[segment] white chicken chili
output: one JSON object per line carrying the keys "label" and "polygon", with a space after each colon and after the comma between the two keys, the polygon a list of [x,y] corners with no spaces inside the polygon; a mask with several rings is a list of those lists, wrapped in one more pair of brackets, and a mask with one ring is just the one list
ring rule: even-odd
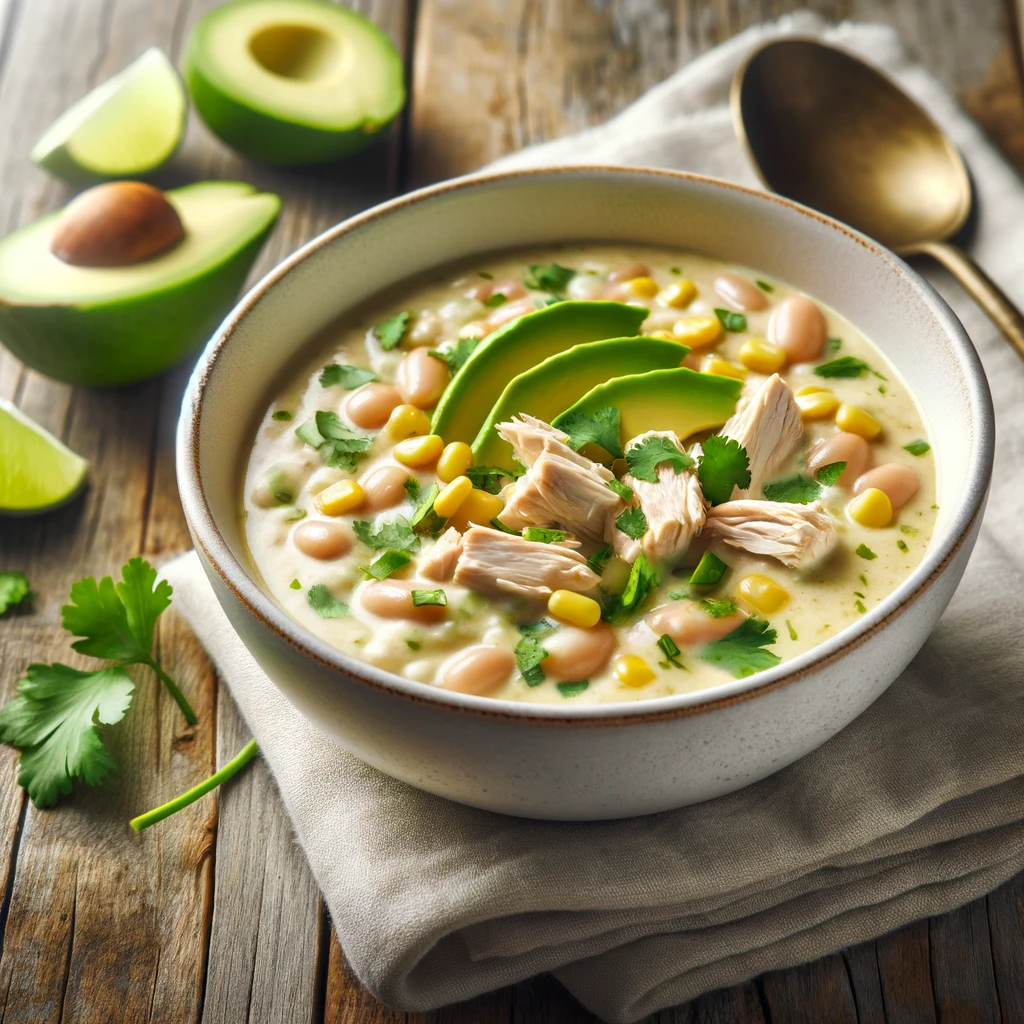
{"label": "white chicken chili", "polygon": [[346,316],[315,344],[315,356],[282,388],[259,425],[245,475],[242,512],[250,557],[276,601],[299,622],[346,653],[401,676],[461,692],[520,701],[598,703],[643,699],[702,689],[791,659],[849,625],[893,590],[921,560],[935,523],[935,463],[914,395],[878,349],[837,313],[777,280],[693,254],[654,249],[578,246],[495,256],[405,286]]}

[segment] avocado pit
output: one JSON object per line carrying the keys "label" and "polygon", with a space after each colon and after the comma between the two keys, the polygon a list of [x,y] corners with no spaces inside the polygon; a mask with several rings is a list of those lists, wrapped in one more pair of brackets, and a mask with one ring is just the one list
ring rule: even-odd
{"label": "avocado pit", "polygon": [[159,189],[141,182],[124,181],[101,184],[83,192],[66,206],[55,224],[49,250],[59,259],[73,266],[98,268],[122,267],[144,262],[170,250],[185,238],[185,230],[178,212]]}

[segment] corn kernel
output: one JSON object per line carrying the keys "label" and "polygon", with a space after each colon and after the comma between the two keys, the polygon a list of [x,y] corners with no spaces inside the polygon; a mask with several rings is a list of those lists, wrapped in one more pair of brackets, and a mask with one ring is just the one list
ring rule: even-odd
{"label": "corn kernel", "polygon": [[473,488],[471,480],[466,476],[459,476],[445,486],[436,497],[433,504],[433,510],[438,516],[447,519],[454,515],[459,509]]}
{"label": "corn kernel", "polygon": [[873,439],[879,435],[882,429],[881,424],[867,412],[857,406],[843,403],[836,414],[836,425],[843,431],[856,434],[868,440]]}
{"label": "corn kernel", "polygon": [[740,362],[748,369],[758,373],[769,375],[777,372],[785,366],[787,358],[785,351],[779,347],[763,339],[754,337],[744,342],[739,355]]}
{"label": "corn kernel", "polygon": [[614,669],[618,678],[623,685],[634,688],[645,686],[655,678],[655,673],[643,658],[637,655],[624,655],[617,658],[614,663]]}
{"label": "corn kernel", "polygon": [[392,450],[392,454],[399,463],[411,468],[422,468],[436,463],[442,453],[444,446],[442,438],[434,433],[423,436],[410,437],[397,443]]}
{"label": "corn kernel", "polygon": [[806,421],[828,419],[834,415],[840,404],[838,400],[832,393],[825,391],[820,391],[805,395],[797,395],[795,400],[801,412],[801,418]]}
{"label": "corn kernel", "polygon": [[438,476],[442,482],[449,483],[466,473],[473,463],[473,456],[470,446],[464,442],[452,442],[445,447],[438,461],[436,471]]}
{"label": "corn kernel", "polygon": [[556,590],[550,596],[547,607],[549,613],[560,622],[582,628],[591,628],[599,622],[601,615],[601,608],[598,602],[587,596],[567,590]]}
{"label": "corn kernel", "polygon": [[448,524],[463,532],[467,529],[470,523],[486,526],[502,511],[504,504],[500,497],[478,489],[472,489],[461,504],[456,515],[450,519]]}
{"label": "corn kernel", "polygon": [[831,393],[831,389],[826,387],[813,384],[803,386],[795,392],[796,396],[800,397],[812,394],[821,393]]}
{"label": "corn kernel", "polygon": [[664,288],[659,296],[659,302],[667,306],[680,309],[685,308],[693,301],[697,293],[697,288],[694,282],[688,279],[682,279]]}
{"label": "corn kernel", "polygon": [[891,501],[885,492],[877,488],[868,488],[860,494],[853,498],[847,507],[847,513],[852,520],[860,525],[871,528],[882,528],[888,526],[891,521],[893,513]]}
{"label": "corn kernel", "polygon": [[656,295],[659,290],[657,283],[651,278],[647,276],[641,276],[632,279],[621,286],[624,294],[642,298],[650,298]]}
{"label": "corn kernel", "polygon": [[313,501],[320,513],[331,516],[340,516],[359,507],[365,501],[365,492],[361,485],[354,480],[344,479],[333,484],[318,493]]}
{"label": "corn kernel", "polygon": [[692,316],[679,319],[673,326],[673,334],[676,340],[692,349],[700,349],[708,347],[718,341],[723,333],[723,326],[716,316]]}
{"label": "corn kernel", "polygon": [[738,589],[741,596],[758,611],[765,615],[769,615],[781,609],[788,601],[790,596],[788,592],[768,577],[758,574],[752,574],[741,579],[738,585]]}
{"label": "corn kernel", "polygon": [[724,359],[711,355],[706,355],[701,359],[700,372],[744,380],[747,371],[744,367],[736,365]]}
{"label": "corn kernel", "polygon": [[390,436],[397,441],[428,434],[430,427],[429,417],[423,411],[412,405],[404,404],[396,407],[392,412],[386,424],[386,428]]}

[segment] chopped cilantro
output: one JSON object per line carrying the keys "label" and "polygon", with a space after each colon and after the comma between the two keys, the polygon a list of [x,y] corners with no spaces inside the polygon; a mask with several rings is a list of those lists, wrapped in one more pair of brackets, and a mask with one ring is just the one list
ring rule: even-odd
{"label": "chopped cilantro", "polygon": [[774,292],[775,288],[772,284],[762,279],[755,279],[755,284],[764,291],[768,293]]}
{"label": "chopped cilantro", "polygon": [[373,327],[373,333],[379,341],[382,349],[389,351],[395,348],[402,340],[407,329],[411,315],[409,311],[402,311]]}
{"label": "chopped cilantro", "polygon": [[2,571],[0,575],[0,615],[10,608],[21,604],[30,592],[30,587],[27,579],[22,573],[13,571]]}
{"label": "chopped cilantro", "polygon": [[562,420],[558,426],[569,438],[568,444],[577,451],[586,444],[591,443],[602,448],[615,458],[623,458],[623,453],[620,440],[620,413],[617,408],[605,407],[592,413],[576,412]]}
{"label": "chopped cilantro", "polygon": [[657,641],[657,645],[664,654],[669,664],[677,668],[686,668],[678,659],[681,653],[680,649],[671,637],[667,634],[662,634]]}
{"label": "chopped cilantro", "polygon": [[293,590],[301,590],[302,588],[300,581],[296,577],[289,583],[289,588]]}
{"label": "chopped cilantro", "polygon": [[484,271],[478,271],[478,276],[487,280],[493,280],[493,276],[490,272]]}
{"label": "chopped cilantro", "polygon": [[502,467],[488,466],[470,466],[465,473],[469,478],[475,488],[493,494],[499,494],[503,486],[502,480],[512,478],[512,474]]}
{"label": "chopped cilantro", "polygon": [[517,644],[514,650],[518,668],[525,683],[530,687],[535,687],[544,681],[545,676],[540,664],[549,654],[534,637],[525,636]]}
{"label": "chopped cilantro", "polygon": [[838,337],[829,337],[826,341],[827,348],[831,351],[838,351],[842,345],[842,339]]}
{"label": "chopped cilantro", "polygon": [[868,586],[868,582],[867,578],[865,574],[861,573],[858,577],[863,586]]}
{"label": "chopped cilantro", "polygon": [[887,389],[883,383],[878,386],[878,392],[883,395],[887,394]]}
{"label": "chopped cilantro", "polygon": [[904,450],[915,456],[920,456],[928,452],[931,448],[930,444],[922,439],[918,439],[904,446]]}
{"label": "chopped cilantro", "polygon": [[904,524],[900,526],[900,531],[907,535],[915,536],[918,532],[917,529],[909,525]]}
{"label": "chopped cilantro", "polygon": [[326,465],[351,472],[355,470],[358,455],[368,450],[372,446],[373,438],[355,433],[343,424],[336,413],[329,411],[318,411],[315,415],[315,419],[307,421],[296,429],[295,433],[302,440],[320,453]]}
{"label": "chopped cilantro", "polygon": [[548,544],[561,542],[565,540],[567,535],[564,531],[553,529],[529,526],[522,531],[523,538],[528,541],[538,542]]}
{"label": "chopped cilantro", "polygon": [[500,292],[495,292],[487,299],[483,303],[485,307],[492,308],[497,308],[504,304],[508,301],[506,296]]}
{"label": "chopped cilantro", "polygon": [[398,515],[393,521],[376,524],[368,521],[356,521],[352,523],[353,530],[360,541],[373,550],[401,550],[413,552],[418,549],[420,542],[407,519]]}
{"label": "chopped cilantro", "polygon": [[632,500],[634,492],[631,488],[625,485],[615,478],[606,482],[608,488],[618,495],[624,502],[628,502]]}
{"label": "chopped cilantro", "polygon": [[814,368],[814,375],[825,378],[855,378],[860,376],[864,371],[869,369],[868,364],[858,358],[850,356],[842,356]]}
{"label": "chopped cilantro", "polygon": [[561,266],[556,263],[536,264],[529,265],[527,273],[522,281],[527,288],[557,294],[563,292],[569,282],[576,274],[576,270]]}
{"label": "chopped cilantro", "polygon": [[490,519],[490,526],[495,529],[507,534],[517,536],[523,536],[523,532],[508,527],[497,518]]}
{"label": "chopped cilantro", "polygon": [[419,504],[415,510],[409,524],[412,530],[417,533],[437,533],[443,525],[444,520],[433,511],[433,502],[441,491],[437,484],[433,484],[422,493]]}
{"label": "chopped cilantro", "polygon": [[438,606],[442,607],[447,606],[447,596],[443,589],[426,590],[414,589],[411,592],[412,603],[413,607],[430,606]]}
{"label": "chopped cilantro", "polygon": [[384,580],[395,572],[409,563],[412,556],[405,550],[388,549],[368,567],[360,567],[360,571],[369,579]]}
{"label": "chopped cilantro", "polygon": [[909,552],[909,548],[905,541],[903,541],[901,537],[897,541],[897,547],[905,553]]}
{"label": "chopped cilantro", "polygon": [[667,462],[677,474],[693,465],[693,458],[680,450],[670,438],[654,435],[646,438],[626,451],[625,458],[630,472],[636,479],[654,483],[658,482],[657,467]]}
{"label": "chopped cilantro", "polygon": [[459,371],[469,358],[479,342],[476,337],[462,337],[457,340],[453,347],[445,349],[429,350],[429,355],[447,364],[453,375]]}
{"label": "chopped cilantro", "polygon": [[597,550],[587,561],[587,566],[595,573],[600,574],[612,556],[612,549],[610,545],[604,545]]}
{"label": "chopped cilantro", "polygon": [[701,599],[700,604],[701,608],[709,615],[715,618],[726,617],[736,612],[736,605],[732,600],[726,599]]}
{"label": "chopped cilantro", "polygon": [[821,488],[819,484],[802,474],[795,474],[783,479],[767,483],[763,487],[763,495],[768,501],[807,504],[816,500],[821,497]]}
{"label": "chopped cilantro", "polygon": [[776,665],[781,660],[779,656],[763,648],[775,643],[777,636],[776,630],[770,627],[767,621],[754,617],[746,619],[734,630],[725,637],[705,645],[699,656],[705,662],[726,669],[736,678],[743,678]]}
{"label": "chopped cilantro", "polygon": [[403,488],[406,492],[410,500],[414,505],[418,505],[421,499],[422,493],[422,486],[417,478],[411,476],[403,483]]}
{"label": "chopped cilantro", "polygon": [[855,602],[855,608],[860,614],[864,614],[866,611],[866,607],[861,599]]}
{"label": "chopped cilantro", "polygon": [[288,515],[284,517],[284,522],[296,522],[306,517],[307,513],[304,509],[298,508],[294,508]]}
{"label": "chopped cilantro", "polygon": [[745,315],[722,308],[715,308],[714,312],[724,328],[728,331],[733,332],[741,332],[747,330],[747,320]]}
{"label": "chopped cilantro", "polygon": [[815,473],[815,477],[818,482],[825,486],[832,486],[836,484],[848,465],[846,461],[840,461],[823,466]]}
{"label": "chopped cilantro", "polygon": [[317,584],[310,588],[307,593],[308,604],[322,617],[326,619],[346,617],[350,614],[348,604],[337,599],[325,584]]}
{"label": "chopped cilantro", "polygon": [[712,435],[703,442],[698,468],[698,475],[705,498],[713,505],[724,503],[730,499],[734,487],[745,488],[750,484],[749,458],[745,449],[736,441],[720,435]]}
{"label": "chopped cilantro", "polygon": [[287,422],[293,419],[292,413],[285,410],[276,410],[272,415],[271,419],[281,422]]}
{"label": "chopped cilantro", "polygon": [[675,266],[669,268],[671,273],[678,276],[682,274],[682,268]]}
{"label": "chopped cilantro", "polygon": [[332,363],[324,367],[318,377],[319,384],[325,388],[339,385],[347,390],[353,390],[367,383],[379,380],[378,376],[371,370],[345,364]]}
{"label": "chopped cilantro", "polygon": [[618,624],[627,620],[633,612],[638,611],[653,589],[661,582],[657,572],[641,553],[633,564],[626,586],[608,615],[609,621]]}
{"label": "chopped cilantro", "polygon": [[421,642],[412,638],[406,638],[405,642],[408,648],[413,651],[417,651],[420,650],[422,645]]}
{"label": "chopped cilantro", "polygon": [[797,632],[792,624],[790,620],[786,619],[785,623],[791,640],[795,642],[799,639]]}
{"label": "chopped cilantro", "polygon": [[865,544],[861,543],[856,549],[856,554],[862,558],[868,560],[874,560],[878,556]]}
{"label": "chopped cilantro", "polygon": [[563,697],[568,698],[574,697],[582,693],[589,687],[589,680],[578,680],[580,681],[563,682],[557,683],[556,687]]}
{"label": "chopped cilantro", "polygon": [[558,627],[556,624],[544,619],[534,623],[524,623],[517,625],[517,629],[522,636],[539,640],[557,631]]}
{"label": "chopped cilantro", "polygon": [[647,530],[646,517],[641,509],[637,507],[628,507],[615,519],[615,527],[633,540],[639,540]]}
{"label": "chopped cilantro", "polygon": [[711,552],[706,550],[690,577],[689,581],[691,585],[714,585],[721,581],[728,569],[728,565]]}
{"label": "chopped cilantro", "polygon": [[854,596],[862,599],[866,596],[865,595],[864,593],[858,591],[854,591]]}

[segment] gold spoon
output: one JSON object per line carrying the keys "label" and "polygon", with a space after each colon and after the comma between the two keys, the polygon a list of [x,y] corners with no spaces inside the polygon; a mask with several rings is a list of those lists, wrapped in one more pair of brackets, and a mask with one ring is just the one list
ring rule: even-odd
{"label": "gold spoon", "polygon": [[903,255],[927,254],[942,263],[966,289],[1024,358],[1024,315],[968,254],[947,241],[965,224],[972,206],[971,183],[963,160],[950,139],[919,105],[883,74],[846,52],[809,39],[796,37],[770,42],[753,52],[733,77],[730,100],[735,129],[764,184],[772,190],[842,220]]}

